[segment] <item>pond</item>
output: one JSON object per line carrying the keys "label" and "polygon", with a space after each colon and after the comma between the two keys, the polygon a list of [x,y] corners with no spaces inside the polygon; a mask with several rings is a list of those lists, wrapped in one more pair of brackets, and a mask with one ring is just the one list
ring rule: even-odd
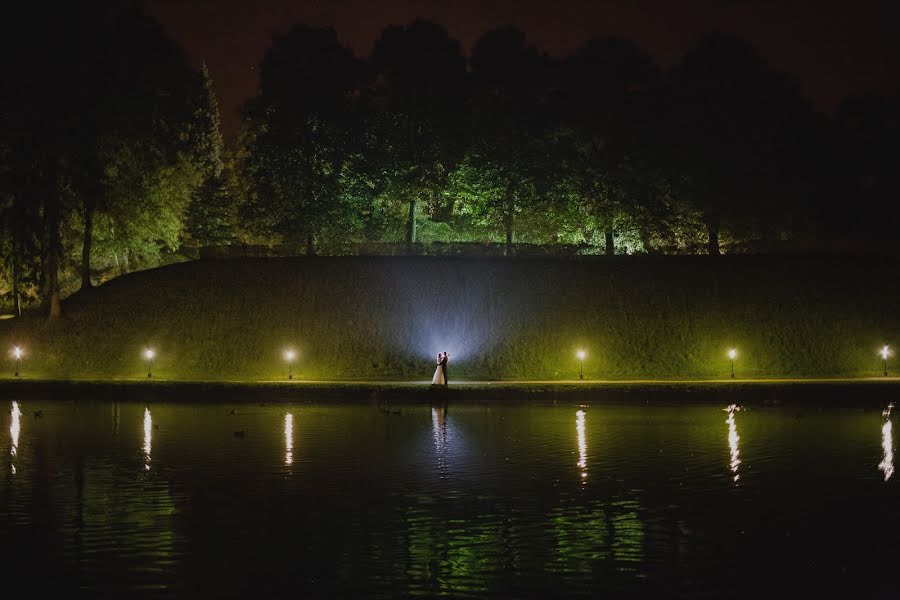
{"label": "pond", "polygon": [[0,530],[2,586],[31,595],[118,595],[221,598],[289,596],[397,597],[445,595],[455,597],[754,597],[760,594],[894,597],[900,528],[891,417],[876,408],[730,407],[727,403],[703,405],[514,404],[387,407],[325,403],[223,404],[181,402],[43,401],[5,398],[0,405]]}

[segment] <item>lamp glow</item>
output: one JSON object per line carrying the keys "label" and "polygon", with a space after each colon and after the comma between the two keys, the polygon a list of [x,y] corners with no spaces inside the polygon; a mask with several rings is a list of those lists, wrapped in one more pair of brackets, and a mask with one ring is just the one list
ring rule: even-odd
{"label": "lamp glow", "polygon": [[584,369],[583,371],[584,364],[584,360],[586,356],[586,352],[582,349],[577,351],[576,355],[580,362],[580,369],[579,378],[583,380],[584,378]]}
{"label": "lamp glow", "polygon": [[288,364],[289,373],[288,374],[288,379],[291,380],[292,378],[292,366],[294,361],[296,357],[296,353],[293,349],[289,349],[284,352],[284,359]]}
{"label": "lamp glow", "polygon": [[733,379],[735,378],[734,363],[735,357],[736,359],[737,352],[735,348],[731,348],[728,352],[728,356],[731,362],[731,378]]}
{"label": "lamp glow", "polygon": [[19,376],[20,366],[20,360],[23,355],[23,351],[19,346],[15,346],[13,350],[13,355],[15,359],[15,371],[14,376],[17,377]]}
{"label": "lamp glow", "polygon": [[147,348],[144,352],[144,356],[148,363],[148,367],[147,378],[152,378],[152,363],[155,356],[155,352],[152,348]]}
{"label": "lamp glow", "polygon": [[890,349],[888,345],[884,345],[880,353],[883,360],[883,375],[886,376],[888,375],[887,370],[887,359],[890,354]]}

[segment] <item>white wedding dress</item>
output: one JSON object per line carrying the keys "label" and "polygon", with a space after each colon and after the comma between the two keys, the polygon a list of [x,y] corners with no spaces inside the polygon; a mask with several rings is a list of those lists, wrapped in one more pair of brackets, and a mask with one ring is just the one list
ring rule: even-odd
{"label": "white wedding dress", "polygon": [[443,370],[441,365],[442,364],[438,363],[432,381],[432,385],[444,385],[446,382],[443,374]]}

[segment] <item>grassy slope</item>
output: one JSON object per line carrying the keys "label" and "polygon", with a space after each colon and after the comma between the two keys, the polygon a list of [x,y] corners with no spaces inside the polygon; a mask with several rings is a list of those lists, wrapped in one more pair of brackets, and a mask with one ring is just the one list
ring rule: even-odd
{"label": "grassy slope", "polygon": [[[884,342],[900,344],[900,283],[898,263],[865,259],[776,259],[753,257],[685,257],[594,259],[582,261],[426,258],[343,258],[213,261],[179,264],[118,278],[87,295],[77,295],[64,302],[65,319],[51,324],[36,316],[0,321],[0,349],[19,343],[29,352],[22,370],[29,377],[120,378],[141,377],[146,368],[139,351],[148,344],[158,351],[154,375],[168,379],[278,379],[286,374],[280,351],[292,344],[301,354],[295,371],[303,379],[429,379],[432,371],[431,355],[444,348],[451,353],[452,377],[460,379],[569,379],[577,375],[576,347],[587,348],[586,377],[612,379],[728,377],[727,347],[739,349],[738,377],[874,376],[881,371],[877,351]],[[3,372],[13,370],[9,358]]]}

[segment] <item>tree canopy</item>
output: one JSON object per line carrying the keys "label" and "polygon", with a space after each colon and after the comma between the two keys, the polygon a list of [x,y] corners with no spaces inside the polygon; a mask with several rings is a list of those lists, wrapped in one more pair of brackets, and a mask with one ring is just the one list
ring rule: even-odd
{"label": "tree canopy", "polygon": [[673,67],[663,71],[640,47],[627,40],[608,37],[589,40],[568,56],[552,57],[539,51],[520,30],[504,27],[483,33],[467,54],[441,25],[421,20],[384,29],[367,57],[356,57],[332,29],[297,25],[274,39],[261,64],[259,93],[243,108],[243,124],[234,139],[223,141],[213,76],[204,64],[195,69],[136,1],[96,0],[46,9],[44,3],[17,6],[1,24],[0,62],[7,85],[0,99],[0,298],[10,310],[41,304],[58,316],[61,295],[134,269],[195,257],[198,248],[234,244],[281,245],[288,253],[419,252],[430,242],[493,244],[511,254],[528,244],[605,254],[754,252],[798,241],[847,239],[890,240],[900,224],[897,144],[900,98],[850,98],[833,119],[815,113],[794,82],[770,67],[754,48],[739,38],[707,34]]}

